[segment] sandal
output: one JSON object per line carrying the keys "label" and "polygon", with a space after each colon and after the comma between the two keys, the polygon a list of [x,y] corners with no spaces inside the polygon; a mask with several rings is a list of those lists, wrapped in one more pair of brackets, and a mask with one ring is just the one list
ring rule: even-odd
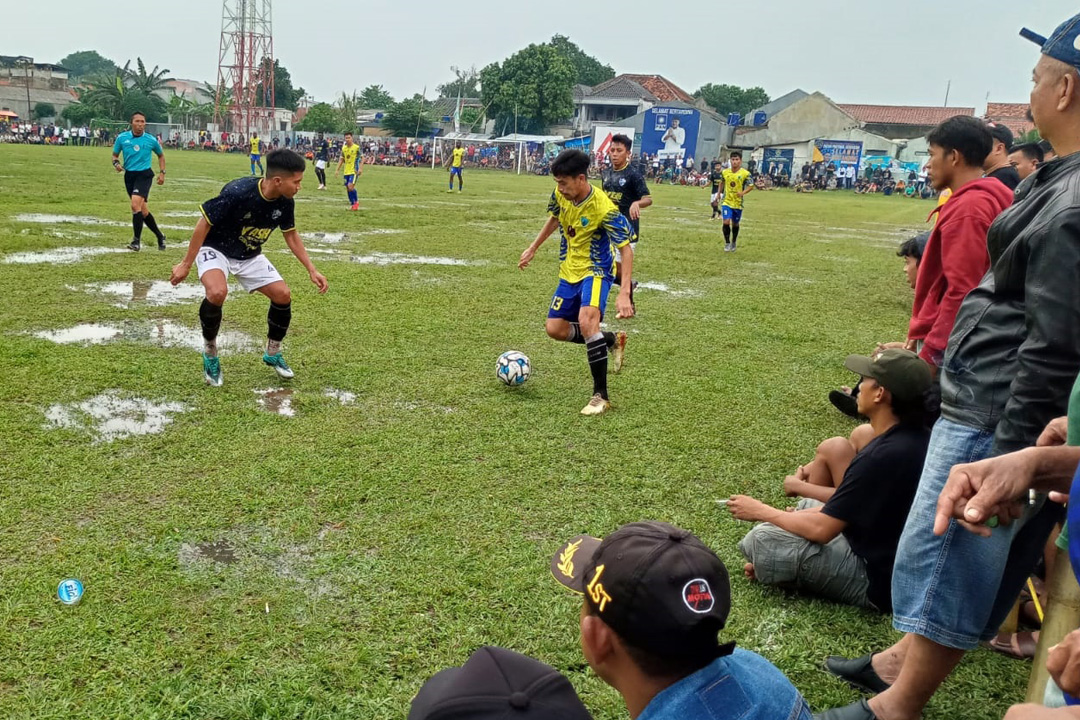
{"label": "sandal", "polygon": [[1031,659],[1035,657],[1039,636],[1039,631],[1022,631],[1014,633],[1000,633],[988,643],[989,647],[997,652],[1016,659]]}

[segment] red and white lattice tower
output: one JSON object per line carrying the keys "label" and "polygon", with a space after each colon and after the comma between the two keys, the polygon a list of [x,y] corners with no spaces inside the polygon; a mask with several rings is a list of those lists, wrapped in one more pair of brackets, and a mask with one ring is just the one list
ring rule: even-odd
{"label": "red and white lattice tower", "polygon": [[215,108],[215,122],[221,130],[249,135],[257,131],[261,137],[268,137],[274,125],[274,65],[271,0],[224,0],[223,7]]}

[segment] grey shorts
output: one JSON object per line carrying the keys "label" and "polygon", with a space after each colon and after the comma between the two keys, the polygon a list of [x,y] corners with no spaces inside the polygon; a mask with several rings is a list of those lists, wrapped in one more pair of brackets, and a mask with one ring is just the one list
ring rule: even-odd
{"label": "grey shorts", "polygon": [[[754,565],[755,576],[761,583],[803,591],[842,603],[877,610],[868,597],[869,582],[864,561],[854,553],[842,533],[827,544],[814,543],[769,523],[763,523],[756,526],[739,542],[738,547],[748,562]],[[799,510],[824,506],[822,502],[804,498],[796,505]]]}

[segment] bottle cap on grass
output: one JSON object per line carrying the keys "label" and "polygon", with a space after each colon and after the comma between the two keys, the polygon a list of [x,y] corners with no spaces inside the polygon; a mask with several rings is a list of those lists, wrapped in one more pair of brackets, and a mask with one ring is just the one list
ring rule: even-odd
{"label": "bottle cap on grass", "polygon": [[83,584],[77,579],[69,578],[60,582],[57,590],[57,594],[60,601],[67,605],[74,605],[79,603],[82,598],[84,591]]}

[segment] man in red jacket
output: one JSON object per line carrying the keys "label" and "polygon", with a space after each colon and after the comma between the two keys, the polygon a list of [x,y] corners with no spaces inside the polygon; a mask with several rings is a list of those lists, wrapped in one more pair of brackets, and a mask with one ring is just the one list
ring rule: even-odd
{"label": "man in red jacket", "polygon": [[937,373],[961,302],[989,269],[990,260],[986,244],[987,230],[996,217],[1012,203],[1013,193],[998,180],[983,177],[982,165],[993,145],[993,137],[984,122],[968,116],[956,116],[945,121],[927,136],[930,151],[929,170],[932,184],[940,191],[949,189],[953,192],[948,202],[934,210],[939,215],[919,264],[912,315],[907,338],[918,353]]}

